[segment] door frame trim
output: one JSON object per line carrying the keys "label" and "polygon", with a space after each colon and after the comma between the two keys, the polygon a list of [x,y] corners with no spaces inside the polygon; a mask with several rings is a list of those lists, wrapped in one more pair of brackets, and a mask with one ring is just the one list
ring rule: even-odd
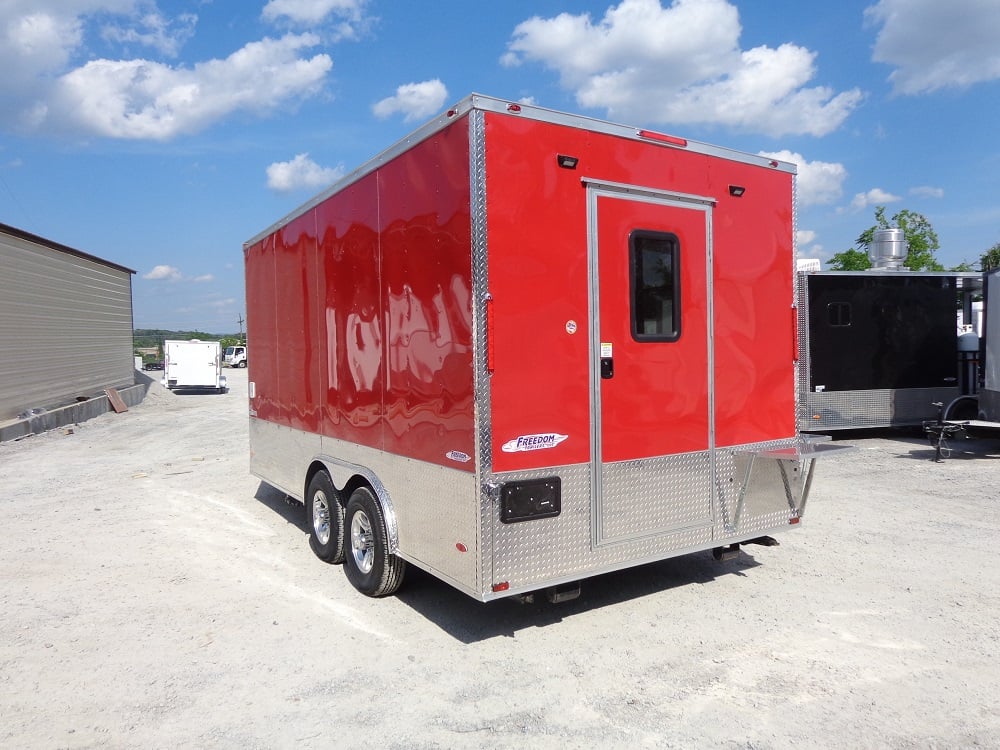
{"label": "door frame trim", "polygon": [[717,491],[715,450],[715,395],[713,241],[712,227],[713,211],[718,202],[715,198],[647,187],[599,180],[583,177],[580,181],[586,188],[588,276],[589,360],[591,439],[591,460],[592,544],[594,548],[626,542],[631,539],[606,540],[603,536],[603,509],[601,399],[601,388],[599,367],[600,341],[600,302],[598,228],[598,202],[601,197],[660,205],[666,207],[700,211],[705,215],[705,274],[707,358],[706,369],[708,404],[708,448],[710,473],[712,524],[717,513]]}

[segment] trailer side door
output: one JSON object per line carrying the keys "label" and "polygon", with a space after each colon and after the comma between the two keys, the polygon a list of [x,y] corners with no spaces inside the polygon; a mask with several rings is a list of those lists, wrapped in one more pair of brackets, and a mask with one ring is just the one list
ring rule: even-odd
{"label": "trailer side door", "polygon": [[594,543],[600,545],[703,528],[713,523],[712,458],[712,379],[710,271],[711,200],[615,185],[589,184],[588,189],[592,317],[591,332],[591,380],[592,384]]}

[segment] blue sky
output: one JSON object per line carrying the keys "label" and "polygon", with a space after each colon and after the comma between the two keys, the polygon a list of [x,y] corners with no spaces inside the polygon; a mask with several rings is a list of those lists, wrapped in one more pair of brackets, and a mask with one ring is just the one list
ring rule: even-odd
{"label": "blue sky", "polygon": [[2,0],[0,9],[0,221],[134,269],[134,326],[232,333],[244,313],[242,243],[472,91],[657,130],[753,153],[777,154],[799,164],[799,252],[820,259],[853,246],[855,238],[874,223],[874,206],[885,205],[889,216],[904,208],[926,215],[939,235],[944,266],[973,261],[1000,240],[1000,4],[997,0],[870,0],[863,2],[663,0],[492,2],[441,0],[431,3],[366,0]]}

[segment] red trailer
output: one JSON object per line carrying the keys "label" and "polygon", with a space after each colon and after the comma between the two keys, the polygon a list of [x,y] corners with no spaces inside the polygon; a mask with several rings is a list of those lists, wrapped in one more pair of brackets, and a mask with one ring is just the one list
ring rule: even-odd
{"label": "red trailer", "polygon": [[251,472],[305,505],[312,548],[323,561],[341,562],[357,589],[373,597],[395,592],[409,562],[482,601],[546,589],[553,599],[572,597],[584,577],[701,550],[728,551],[800,522],[816,457],[834,446],[799,438],[796,427],[796,327],[794,283],[794,165],[653,132],[472,95],[245,244],[248,340],[256,355],[249,365]]}

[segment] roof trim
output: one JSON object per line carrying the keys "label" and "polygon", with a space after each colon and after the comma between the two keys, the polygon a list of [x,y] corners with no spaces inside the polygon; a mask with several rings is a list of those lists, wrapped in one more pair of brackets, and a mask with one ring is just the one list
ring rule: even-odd
{"label": "roof trim", "polygon": [[135,270],[76,249],[0,222],[0,234],[5,234],[70,255],[93,261],[106,266],[132,274],[136,274]]}

